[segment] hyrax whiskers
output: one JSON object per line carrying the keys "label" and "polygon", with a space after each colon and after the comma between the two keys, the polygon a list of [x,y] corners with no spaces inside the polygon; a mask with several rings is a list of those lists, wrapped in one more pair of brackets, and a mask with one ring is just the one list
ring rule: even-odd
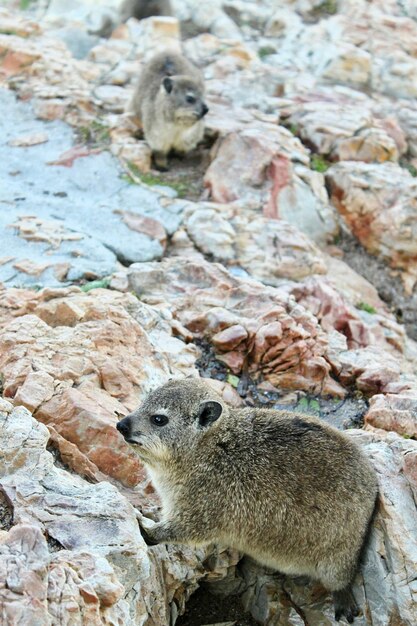
{"label": "hyrax whiskers", "polygon": [[118,429],[132,446],[147,468],[162,501],[162,520],[146,533],[150,543],[182,543],[198,545],[216,542],[238,549],[265,565],[290,575],[306,575],[320,582],[333,593],[336,619],[344,615],[350,624],[359,613],[351,588],[377,496],[377,483],[374,471],[358,447],[344,434],[315,418],[286,411],[249,408],[232,409],[204,383],[194,378],[171,382],[150,393],[139,408],[117,424]]}
{"label": "hyrax whiskers", "polygon": [[119,8],[120,21],[124,22],[133,17],[139,20],[154,16],[172,16],[172,10],[170,0],[124,0]]}
{"label": "hyrax whiskers", "polygon": [[180,54],[172,52],[164,52],[154,56],[144,67],[129,106],[129,111],[141,119],[145,138],[152,150],[156,167],[161,170],[167,170],[167,156],[173,150],[180,154],[188,153],[202,140],[204,133],[204,117],[208,111],[204,98],[204,83],[201,72],[190,61]]}

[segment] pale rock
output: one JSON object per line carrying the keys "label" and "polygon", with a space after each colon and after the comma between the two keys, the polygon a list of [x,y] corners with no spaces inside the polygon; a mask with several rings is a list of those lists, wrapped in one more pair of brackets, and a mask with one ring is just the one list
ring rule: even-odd
{"label": "pale rock", "polygon": [[133,51],[133,47],[131,43],[123,40],[111,39],[100,43],[89,51],[88,60],[95,63],[113,66],[131,55]]}
{"label": "pale rock", "polygon": [[222,39],[236,40],[240,40],[242,36],[239,29],[235,23],[222,9],[219,3],[211,3],[210,4],[198,3],[192,8],[194,9],[191,15],[194,23],[201,31],[207,31]]}
{"label": "pale rock", "polygon": [[181,42],[179,22],[177,18],[165,16],[157,16],[138,21],[132,18],[127,23],[131,31],[130,38],[137,44],[136,51],[137,55],[146,61],[155,54],[163,51],[167,49],[177,52],[181,52]]}
{"label": "pale rock", "polygon": [[399,137],[398,142],[403,154],[406,150],[406,144],[399,126],[395,121],[390,122],[396,129],[389,132],[383,128],[383,122],[373,117],[371,110],[359,105],[350,105],[339,103],[328,103],[324,105],[324,101],[317,100],[312,102],[308,102],[299,108],[290,116],[289,121],[294,124],[300,137],[321,154],[326,155],[335,160],[355,160],[369,162],[383,162],[389,160],[397,161],[400,153],[396,143],[391,135],[395,132]]}
{"label": "pale rock", "polygon": [[400,124],[406,135],[409,149],[410,153],[413,157],[417,157],[417,110],[409,106],[400,106],[397,112],[397,114]]}
{"label": "pale rock", "polygon": [[[252,276],[268,285],[277,285],[282,278],[299,280],[311,274],[327,272],[319,251],[311,241],[284,220],[270,220],[232,205],[223,205],[207,204],[196,210],[192,207],[184,213],[184,224],[188,234],[198,250],[211,255],[218,261],[236,263],[245,269]],[[206,228],[210,223],[210,229]]]}
{"label": "pale rock", "polygon": [[94,90],[94,98],[96,103],[104,109],[114,113],[124,113],[130,95],[122,87],[115,85],[101,85]]}

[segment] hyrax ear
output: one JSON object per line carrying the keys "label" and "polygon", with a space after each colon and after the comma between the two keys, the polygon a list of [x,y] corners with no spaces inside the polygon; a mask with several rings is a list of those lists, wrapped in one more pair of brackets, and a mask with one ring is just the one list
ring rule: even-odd
{"label": "hyrax ear", "polygon": [[167,93],[171,93],[173,86],[173,82],[171,78],[167,76],[163,80],[163,85]]}
{"label": "hyrax ear", "polygon": [[205,428],[209,426],[213,423],[219,418],[222,413],[223,409],[222,405],[216,401],[207,401],[200,404],[198,415],[198,422],[199,426]]}

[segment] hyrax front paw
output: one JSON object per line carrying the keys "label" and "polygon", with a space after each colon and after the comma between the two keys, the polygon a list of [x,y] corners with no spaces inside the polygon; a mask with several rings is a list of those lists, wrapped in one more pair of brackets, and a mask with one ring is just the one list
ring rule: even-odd
{"label": "hyrax front paw", "polygon": [[360,615],[360,611],[352,592],[349,586],[348,588],[338,591],[334,592],[333,595],[335,610],[335,618],[337,622],[344,616],[349,623],[353,623],[355,618]]}
{"label": "hyrax front paw", "polygon": [[144,528],[144,527],[140,525],[140,531],[143,538],[145,542],[148,546],[151,546],[158,545],[159,541],[153,538],[151,530],[148,530]]}
{"label": "hyrax front paw", "polygon": [[168,159],[166,154],[164,153],[158,152],[154,152],[153,155],[153,160],[155,168],[159,170],[160,171],[168,171]]}

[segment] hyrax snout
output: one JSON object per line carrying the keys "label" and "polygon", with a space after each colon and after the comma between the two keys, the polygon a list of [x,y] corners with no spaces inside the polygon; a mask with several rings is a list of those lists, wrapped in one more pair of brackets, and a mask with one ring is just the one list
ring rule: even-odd
{"label": "hyrax snout", "polygon": [[204,117],[209,110],[205,100],[204,81],[198,68],[183,56],[173,52],[164,52],[154,56],[144,67],[128,108],[129,112],[141,119],[145,138],[152,150],[155,164],[158,169],[167,170],[167,155],[172,151],[183,155],[194,149],[204,136]]}
{"label": "hyrax snout", "polygon": [[377,496],[377,483],[374,471],[361,451],[347,436],[317,419],[292,412],[252,408],[232,409],[205,384],[196,378],[169,382],[150,394],[139,408],[116,425],[118,429],[132,446],[147,468],[162,501],[162,520],[146,533],[149,543],[183,543],[198,545],[216,542],[235,548],[251,556],[262,564],[291,575],[306,575],[321,582],[334,596],[336,620],[344,615],[350,624],[359,613],[351,588]]}

